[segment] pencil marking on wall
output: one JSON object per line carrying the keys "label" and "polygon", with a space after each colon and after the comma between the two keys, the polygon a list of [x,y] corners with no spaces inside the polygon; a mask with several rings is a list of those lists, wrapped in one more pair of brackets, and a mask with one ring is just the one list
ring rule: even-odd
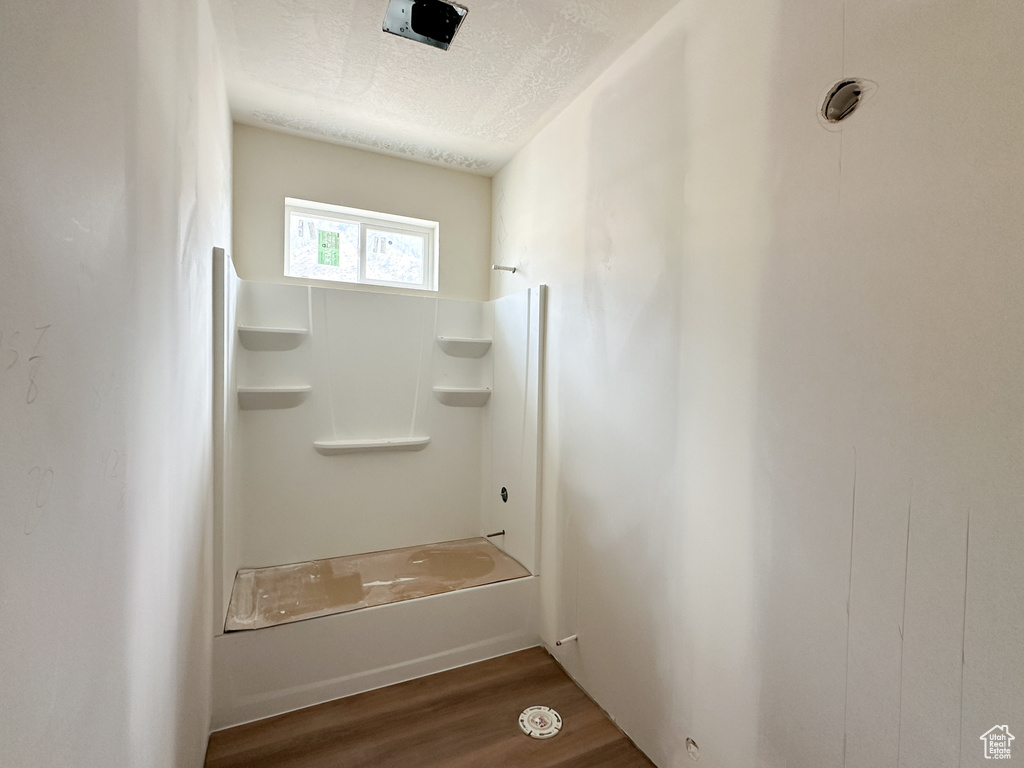
{"label": "pencil marking on wall", "polygon": [[113,448],[108,451],[105,462],[104,477],[111,478],[116,478],[121,477],[124,473],[124,454]]}
{"label": "pencil marking on wall", "polygon": [[[14,376],[19,376],[23,370],[27,372],[27,379],[22,385],[27,405],[34,403],[39,394],[38,376],[40,368],[46,357],[40,351],[45,336],[52,324],[33,324],[37,335],[32,350],[27,350],[22,346],[20,350],[19,337],[23,337],[21,330],[0,329],[0,374],[10,373]],[[21,364],[23,360],[27,362],[27,366]]]}
{"label": "pencil marking on wall", "polygon": [[35,329],[38,333],[35,345],[33,346],[32,354],[28,359],[29,366],[28,377],[28,384],[26,392],[26,404],[30,405],[34,403],[38,397],[39,391],[37,380],[40,368],[45,359],[44,355],[38,354],[39,348],[48,330],[52,327],[50,323],[43,325],[34,325]]}
{"label": "pencil marking on wall", "polygon": [[39,521],[49,501],[54,479],[54,471],[52,467],[35,466],[27,474],[29,481],[29,501],[26,512],[23,529],[25,535],[31,535]]}
{"label": "pencil marking on wall", "polygon": [[20,334],[18,330],[8,336],[7,345],[5,349],[5,332],[0,329],[0,361],[5,360],[9,360],[4,367],[4,372],[9,371],[16,366],[20,358],[19,353],[11,346]]}
{"label": "pencil marking on wall", "polygon": [[958,745],[960,758],[958,764],[963,765],[962,753],[963,745],[962,739],[963,725],[965,659],[965,646],[968,597],[969,575],[970,533],[971,517],[971,512],[968,510],[966,523],[964,585],[961,649],[960,703],[960,711]]}
{"label": "pencil marking on wall", "polygon": [[902,727],[903,666],[905,635],[906,603],[909,568],[909,553],[911,529],[913,482],[911,481],[910,497],[908,504],[904,578],[901,622],[898,628],[900,639],[899,674],[898,721],[898,731],[896,762],[897,768],[900,762]]}
{"label": "pencil marking on wall", "polygon": [[52,324],[47,324],[43,325],[34,325],[35,329],[38,333],[38,335],[35,346],[33,348],[33,355],[37,352],[47,332],[52,326]]}
{"label": "pencil marking on wall", "polygon": [[29,358],[29,372],[28,376],[29,380],[26,395],[26,404],[31,405],[36,401],[39,391],[36,379],[38,375],[40,367],[44,359],[42,356],[33,356]]}
{"label": "pencil marking on wall", "polygon": [[846,638],[846,663],[844,681],[844,723],[843,746],[843,765],[846,766],[848,731],[849,688],[850,653],[851,615],[852,589],[856,507],[857,473],[857,453],[856,446],[853,447],[854,459],[853,484],[851,498],[851,513],[849,567],[848,580],[848,592],[846,604],[847,627]]}

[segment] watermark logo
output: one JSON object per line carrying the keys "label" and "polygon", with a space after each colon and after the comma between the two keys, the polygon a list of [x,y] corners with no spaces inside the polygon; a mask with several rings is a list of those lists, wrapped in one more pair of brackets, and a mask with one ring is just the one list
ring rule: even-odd
{"label": "watermark logo", "polygon": [[1007,724],[1000,726],[995,726],[980,737],[984,742],[984,755],[985,759],[1010,759],[1011,755],[1011,742],[1016,738],[1009,732]]}

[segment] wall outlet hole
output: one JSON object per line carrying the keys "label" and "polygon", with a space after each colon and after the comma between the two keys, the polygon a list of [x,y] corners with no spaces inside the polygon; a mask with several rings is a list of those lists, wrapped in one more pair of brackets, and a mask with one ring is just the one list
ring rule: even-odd
{"label": "wall outlet hole", "polygon": [[855,78],[845,78],[834,83],[823,97],[819,114],[819,118],[825,126],[834,129],[856,111],[863,102],[873,94],[877,87],[873,81]]}

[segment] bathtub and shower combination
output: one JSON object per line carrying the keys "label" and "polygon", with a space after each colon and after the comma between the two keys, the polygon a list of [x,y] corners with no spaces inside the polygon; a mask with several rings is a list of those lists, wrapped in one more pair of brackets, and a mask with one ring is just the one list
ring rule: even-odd
{"label": "bathtub and shower combination", "polygon": [[217,587],[214,597],[215,623],[224,629],[214,640],[214,728],[223,728],[536,645],[540,394],[544,288],[540,287],[485,303],[288,284],[255,283],[238,279],[229,256],[216,251],[214,296],[216,413],[215,544]]}

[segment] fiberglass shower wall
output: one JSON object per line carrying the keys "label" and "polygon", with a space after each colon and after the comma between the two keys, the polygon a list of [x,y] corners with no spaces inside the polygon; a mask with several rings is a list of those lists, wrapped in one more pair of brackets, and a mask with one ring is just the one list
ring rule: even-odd
{"label": "fiberglass shower wall", "polygon": [[541,288],[487,303],[316,287],[237,281],[237,318],[225,317],[225,325],[238,328],[225,363],[236,390],[234,425],[227,425],[224,475],[230,480],[223,499],[222,600],[226,603],[233,571],[484,535],[504,529],[507,535],[491,540],[535,571]]}

